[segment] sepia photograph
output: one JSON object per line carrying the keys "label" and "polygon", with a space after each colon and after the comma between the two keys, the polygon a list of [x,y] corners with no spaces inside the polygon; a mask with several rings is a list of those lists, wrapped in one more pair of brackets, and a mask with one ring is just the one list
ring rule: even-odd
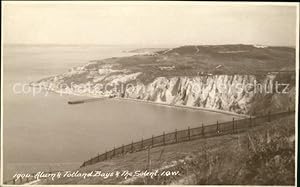
{"label": "sepia photograph", "polygon": [[297,186],[297,181],[299,55],[299,3],[234,2],[134,1],[3,1],[2,5],[1,38],[1,186],[24,185],[211,185]]}

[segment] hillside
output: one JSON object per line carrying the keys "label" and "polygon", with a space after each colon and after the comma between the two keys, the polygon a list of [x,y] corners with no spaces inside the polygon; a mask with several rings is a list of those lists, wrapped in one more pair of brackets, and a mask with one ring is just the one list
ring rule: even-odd
{"label": "hillside", "polygon": [[[181,105],[222,110],[242,114],[252,114],[264,112],[285,110],[289,107],[294,108],[295,92],[295,49],[287,47],[274,47],[243,45],[220,45],[214,46],[205,45],[201,46],[184,46],[150,53],[118,58],[111,58],[92,62],[79,67],[75,67],[63,74],[43,79],[32,84],[35,86],[41,86],[49,90],[61,93],[92,96],[96,97],[112,95],[122,97],[138,99],[157,102],[163,102],[172,105]],[[255,87],[256,83],[262,84],[264,88],[276,82],[289,84],[287,95],[274,93],[275,88],[273,87],[268,91],[256,92]],[[236,88],[239,84],[242,88],[237,93]],[[82,91],[82,87],[88,87],[89,91]],[[123,89],[129,84],[132,89]],[[285,90],[281,86],[280,91]],[[196,87],[197,92],[193,92]]]}
{"label": "hillside", "polygon": [[[202,73],[207,74],[209,73],[214,74],[224,74],[228,75],[233,74],[256,74],[261,71],[295,70],[295,49],[286,47],[273,47],[259,48],[249,45],[219,45],[217,46],[186,46],[165,50],[148,55],[139,55],[121,58],[114,58],[105,60],[104,63],[112,63],[116,69],[127,69],[133,72],[142,72],[139,78],[142,82],[151,82],[157,77],[186,76],[196,76]],[[172,71],[164,71],[159,68],[167,66],[176,66]],[[92,65],[85,68],[97,68],[97,64],[90,64]],[[99,61],[98,65],[103,63],[104,61]],[[218,66],[222,66],[219,68],[215,68]]]}
{"label": "hillside", "polygon": [[[123,177],[107,177],[67,178],[40,181],[40,184],[203,184],[214,184],[241,185],[245,184],[250,185],[293,185],[295,178],[295,164],[295,116],[291,115],[271,122],[266,122],[255,128],[240,134],[232,134],[212,138],[202,139],[150,149],[151,170],[180,172],[180,175],[164,177],[129,177],[126,179]],[[125,155],[82,168],[78,170],[81,173],[93,171],[101,171],[105,173],[120,171],[130,171],[139,170],[143,171],[150,167],[147,164],[147,150]]]}

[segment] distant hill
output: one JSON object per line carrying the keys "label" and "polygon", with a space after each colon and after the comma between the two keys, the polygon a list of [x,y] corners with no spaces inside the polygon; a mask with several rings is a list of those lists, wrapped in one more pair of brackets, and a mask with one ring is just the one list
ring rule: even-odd
{"label": "distant hill", "polygon": [[131,53],[153,53],[161,51],[166,50],[165,48],[139,48],[141,49],[137,49],[126,51],[124,52]]}

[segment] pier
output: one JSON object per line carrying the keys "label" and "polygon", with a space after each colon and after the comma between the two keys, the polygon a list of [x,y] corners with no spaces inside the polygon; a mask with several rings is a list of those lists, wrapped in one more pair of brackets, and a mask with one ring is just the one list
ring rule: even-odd
{"label": "pier", "polygon": [[68,104],[72,104],[70,105],[77,104],[81,104],[91,102],[98,101],[111,98],[113,98],[116,96],[103,96],[103,97],[84,99],[80,100],[68,101]]}

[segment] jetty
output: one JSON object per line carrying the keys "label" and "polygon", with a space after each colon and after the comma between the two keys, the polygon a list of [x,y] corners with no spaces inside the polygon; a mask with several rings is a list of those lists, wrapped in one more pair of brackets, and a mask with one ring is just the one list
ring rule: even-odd
{"label": "jetty", "polygon": [[77,104],[81,104],[85,103],[98,101],[106,99],[112,98],[116,97],[113,95],[109,95],[111,96],[104,96],[99,98],[98,96],[98,98],[94,98],[84,99],[80,100],[68,101],[68,104],[72,104],[70,105]]}

